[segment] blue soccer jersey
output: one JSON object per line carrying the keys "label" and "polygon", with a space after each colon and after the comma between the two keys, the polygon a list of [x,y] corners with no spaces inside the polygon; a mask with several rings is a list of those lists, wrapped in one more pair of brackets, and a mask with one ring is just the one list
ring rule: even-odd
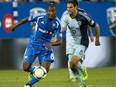
{"label": "blue soccer jersey", "polygon": [[57,17],[53,20],[49,20],[46,15],[47,14],[43,12],[39,12],[38,14],[30,16],[28,19],[28,21],[32,22],[36,22],[36,26],[35,30],[32,34],[30,38],[30,43],[38,44],[42,45],[46,43],[51,42],[53,36],[55,36],[60,39],[63,37],[60,36],[61,32],[61,26],[59,22],[59,19]]}
{"label": "blue soccer jersey", "polygon": [[37,56],[40,63],[46,61],[53,62],[54,60],[53,52],[52,48],[48,49],[46,49],[44,45],[47,43],[51,42],[53,37],[55,36],[60,39],[62,38],[61,26],[58,18],[57,17],[52,20],[49,20],[46,14],[47,13],[39,12],[38,14],[30,16],[28,19],[29,22],[35,22],[36,24],[35,30],[33,32],[31,36],[27,47],[24,55],[24,62],[30,63],[34,63],[33,62]]}

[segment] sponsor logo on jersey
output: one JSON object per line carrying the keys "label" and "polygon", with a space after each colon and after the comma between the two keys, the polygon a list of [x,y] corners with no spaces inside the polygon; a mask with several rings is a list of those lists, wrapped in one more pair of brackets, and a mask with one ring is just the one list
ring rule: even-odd
{"label": "sponsor logo on jersey", "polygon": [[53,33],[43,29],[39,28],[39,31],[43,33],[49,34],[53,34]]}
{"label": "sponsor logo on jersey", "polygon": [[43,29],[39,28],[39,31],[43,33],[48,33],[48,31]]}

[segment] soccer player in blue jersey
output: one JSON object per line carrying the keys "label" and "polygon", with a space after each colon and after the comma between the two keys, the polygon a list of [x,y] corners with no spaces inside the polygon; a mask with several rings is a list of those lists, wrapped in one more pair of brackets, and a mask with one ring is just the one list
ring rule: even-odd
{"label": "soccer player in blue jersey", "polygon": [[[62,36],[61,27],[59,20],[56,16],[56,8],[55,4],[51,3],[50,3],[47,8],[46,12],[45,13],[41,12],[38,13],[38,14],[30,16],[29,18],[25,18],[10,27],[11,31],[14,31],[16,27],[25,23],[30,22],[36,22],[36,28],[33,32],[30,38],[29,42],[25,51],[24,58],[23,67],[24,71],[29,72],[32,74],[34,73],[34,69],[35,69],[32,65],[35,59],[38,58],[40,65],[41,67],[42,65],[42,68],[48,72],[50,67],[51,63],[54,62],[54,54],[52,49],[51,46],[54,46],[61,45],[62,41],[60,40],[62,40]],[[24,85],[24,87],[32,87],[32,85],[33,85],[41,79],[35,78],[37,77],[32,76],[32,77],[27,84]],[[56,39],[53,39],[54,38]]]}
{"label": "soccer player in blue jersey", "polygon": [[88,25],[94,28],[95,30],[96,36],[95,40],[95,44],[96,46],[100,46],[100,39],[99,41],[100,33],[100,29],[98,24],[88,16],[86,12],[83,12],[78,9],[78,4],[77,0],[67,0],[67,12],[62,16],[61,20],[62,30],[65,31],[63,30],[67,29],[66,32],[67,32],[66,35],[66,53],[68,56],[70,67],[73,73],[78,80],[80,84],[79,83],[79,87],[86,87],[85,81],[87,80],[88,76],[86,66],[85,68],[82,64],[85,58],[85,54],[87,47],[88,49],[89,41],[87,31],[87,29]]}

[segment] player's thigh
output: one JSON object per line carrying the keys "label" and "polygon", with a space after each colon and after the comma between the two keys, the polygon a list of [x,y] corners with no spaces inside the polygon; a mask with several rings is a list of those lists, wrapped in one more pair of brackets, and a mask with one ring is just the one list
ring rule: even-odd
{"label": "player's thigh", "polygon": [[85,52],[87,48],[86,47],[82,45],[78,45],[78,46],[74,48],[76,48],[74,54],[74,55],[78,56],[79,59],[84,60]]}
{"label": "player's thigh", "polygon": [[50,63],[54,62],[54,53],[51,51],[41,51],[39,55],[38,54],[38,59],[40,63],[48,61],[46,62],[52,62]]}
{"label": "player's thigh", "polygon": [[23,67],[24,70],[28,70],[29,69],[36,58],[38,54],[34,54],[33,52],[34,50],[30,48],[27,48],[24,54]]}
{"label": "player's thigh", "polygon": [[54,53],[52,52],[48,52],[50,51],[46,52],[42,51],[38,57],[38,59],[41,65],[43,65],[43,67],[47,69],[48,71],[50,66],[50,65],[53,61],[54,63]]}

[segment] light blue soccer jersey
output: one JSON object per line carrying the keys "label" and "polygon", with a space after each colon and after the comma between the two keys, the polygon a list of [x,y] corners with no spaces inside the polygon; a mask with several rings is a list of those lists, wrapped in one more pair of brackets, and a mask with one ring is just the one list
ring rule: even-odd
{"label": "light blue soccer jersey", "polygon": [[24,55],[24,62],[30,63],[34,63],[33,62],[37,56],[39,58],[37,59],[41,62],[47,61],[52,62],[53,62],[54,58],[53,57],[53,52],[52,48],[50,49],[46,49],[44,45],[47,43],[51,42],[53,37],[55,36],[60,39],[62,39],[62,37],[61,26],[58,18],[56,17],[55,19],[51,20],[49,20],[46,14],[47,13],[41,12],[38,13],[38,14],[30,16],[28,19],[29,22],[35,22],[36,24],[35,30],[33,32],[31,36],[27,47]]}

